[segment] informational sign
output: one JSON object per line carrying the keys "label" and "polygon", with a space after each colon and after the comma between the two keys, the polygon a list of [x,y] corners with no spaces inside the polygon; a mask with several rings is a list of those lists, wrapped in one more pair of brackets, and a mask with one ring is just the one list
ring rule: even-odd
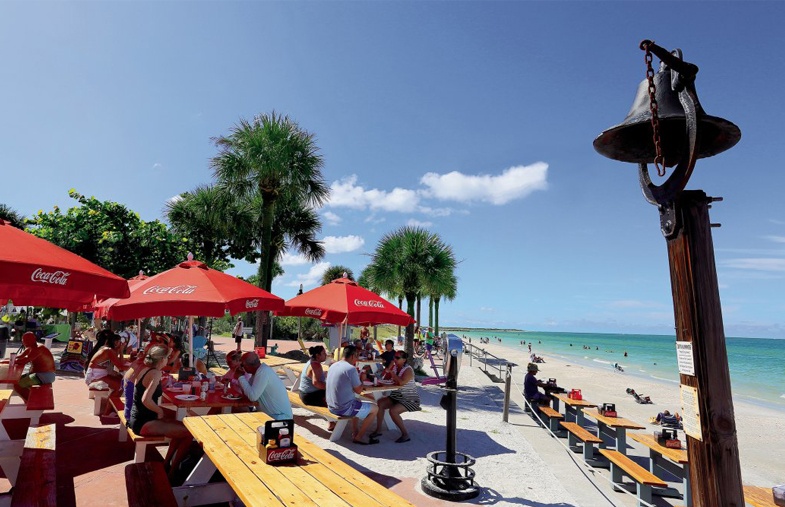
{"label": "informational sign", "polygon": [[686,375],[695,376],[695,371],[693,353],[693,346],[692,342],[680,341],[676,341],[677,360],[679,373]]}
{"label": "informational sign", "polygon": [[700,417],[700,410],[698,400],[697,388],[683,385],[680,385],[680,392],[683,429],[686,434],[698,440],[702,441],[702,437]]}

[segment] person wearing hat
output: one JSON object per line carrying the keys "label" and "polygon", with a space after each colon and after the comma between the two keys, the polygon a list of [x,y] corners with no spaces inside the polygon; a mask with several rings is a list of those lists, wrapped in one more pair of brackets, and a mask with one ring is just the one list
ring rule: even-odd
{"label": "person wearing hat", "polygon": [[546,387],[546,383],[538,380],[535,375],[538,373],[538,365],[534,363],[529,363],[527,367],[528,372],[524,379],[524,396],[529,402],[543,405],[547,405],[549,402],[549,397],[539,391],[538,387]]}

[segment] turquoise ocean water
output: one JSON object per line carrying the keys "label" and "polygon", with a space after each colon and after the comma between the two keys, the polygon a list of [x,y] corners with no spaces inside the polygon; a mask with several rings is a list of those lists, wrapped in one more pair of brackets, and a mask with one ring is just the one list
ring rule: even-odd
{"label": "turquoise ocean water", "polygon": [[[460,336],[471,337],[473,344],[479,344],[477,338],[488,337],[494,343],[494,338],[500,338],[503,346],[528,352],[528,343],[532,343],[532,351],[541,356],[555,355],[572,362],[612,369],[615,362],[624,368],[624,375],[630,377],[625,387],[634,387],[634,377],[645,377],[676,385],[679,381],[675,346],[676,336],[648,335],[628,335],[589,333],[511,332],[483,330],[462,330],[452,332]],[[726,345],[734,398],[779,409],[785,411],[785,340],[727,337]],[[628,357],[622,356],[626,350]],[[525,340],[527,345],[520,344]]]}

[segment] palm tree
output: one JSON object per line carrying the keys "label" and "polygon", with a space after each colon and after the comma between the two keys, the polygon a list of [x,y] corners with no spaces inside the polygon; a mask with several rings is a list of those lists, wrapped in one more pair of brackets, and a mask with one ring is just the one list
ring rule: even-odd
{"label": "palm tree", "polygon": [[[213,139],[220,152],[211,161],[211,166],[220,185],[239,198],[249,201],[255,198],[259,199],[261,209],[257,220],[247,232],[250,243],[254,243],[259,250],[259,286],[269,291],[271,287],[273,261],[275,257],[273,230],[278,200],[289,200],[305,207],[321,206],[330,194],[321,173],[323,160],[314,141],[314,136],[299,127],[297,123],[288,117],[273,113],[256,116],[251,122],[243,119],[231,129],[229,135]],[[261,336],[261,345],[266,347],[269,325],[266,312],[259,312],[257,320],[257,341]]]}
{"label": "palm tree", "polygon": [[[433,253],[432,244],[436,241],[440,241],[437,235],[431,233],[422,228],[406,226],[384,236],[380,241],[372,258],[372,277],[376,285],[388,293],[403,294],[407,303],[407,311],[414,319],[416,298],[423,290],[426,272],[422,267],[430,265],[430,257]],[[413,354],[414,324],[410,324],[406,329],[405,351],[409,354]]]}
{"label": "palm tree", "polygon": [[354,281],[353,271],[349,268],[345,266],[340,265],[330,266],[330,267],[326,269],[322,276],[321,285],[325,285],[331,282],[336,279],[344,277],[344,273],[347,278]]}
{"label": "palm tree", "polygon": [[429,325],[434,324],[434,334],[438,336],[438,307],[439,301],[442,296],[453,299],[457,291],[457,280],[455,273],[457,263],[451,247],[443,242],[435,233],[433,239],[429,246],[430,251],[427,257],[427,263],[422,267],[424,274],[422,295],[427,295],[435,305],[436,316],[435,323],[429,321]]}
{"label": "palm tree", "polygon": [[430,299],[434,307],[434,319],[433,323],[434,331],[434,335],[438,337],[439,331],[439,306],[441,298],[451,301],[454,300],[457,294],[457,279],[453,273],[447,280],[444,280],[444,285],[439,285],[437,290],[436,285],[432,285],[432,294],[430,295]]}
{"label": "palm tree", "polygon": [[4,204],[0,203],[0,218],[9,222],[13,226],[18,228],[23,229],[25,220],[23,216],[18,212],[9,206]]}
{"label": "palm tree", "polygon": [[164,212],[174,231],[188,240],[196,258],[213,268],[224,269],[226,263],[231,221],[228,217],[238,216],[239,212],[231,195],[222,188],[215,186],[200,186],[191,191],[183,193],[178,198],[167,203]]}

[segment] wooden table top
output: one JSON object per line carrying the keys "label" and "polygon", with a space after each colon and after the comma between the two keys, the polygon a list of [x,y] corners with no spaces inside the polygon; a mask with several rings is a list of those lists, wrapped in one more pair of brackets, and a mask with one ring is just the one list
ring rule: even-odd
{"label": "wooden table top", "polygon": [[[177,399],[176,395],[183,395],[182,391],[173,391],[169,389],[163,389],[163,396],[167,401],[179,408],[208,407],[217,407],[221,408],[228,407],[242,407],[255,405],[255,403],[249,400],[247,397],[243,396],[238,400],[232,400],[224,398],[223,391],[217,390],[212,393],[208,392],[205,400],[198,399],[190,401]],[[199,393],[191,393],[197,396]]]}
{"label": "wooden table top", "polygon": [[620,417],[607,417],[596,411],[584,411],[584,414],[612,428],[621,428],[639,430],[646,429],[646,427],[627,419]]}
{"label": "wooden table top", "polygon": [[4,390],[0,390],[0,411],[1,413],[3,409],[10,399],[13,394],[13,390],[9,389],[2,389]]}
{"label": "wooden table top", "polygon": [[267,506],[404,507],[415,506],[300,435],[294,436],[294,442],[299,448],[300,456],[296,463],[275,466],[267,465],[259,456],[256,446],[256,429],[271,418],[260,411],[251,413],[211,415],[198,417],[185,417],[184,423],[196,440],[201,443],[205,452],[244,504],[249,507]]}
{"label": "wooden table top", "polygon": [[[298,364],[299,361],[291,359],[285,357],[268,355],[259,361],[271,367],[274,367],[291,364]],[[299,364],[304,364],[303,362]]]}
{"label": "wooden table top", "polygon": [[15,365],[12,369],[7,359],[0,361],[0,383],[11,383],[16,384],[19,380],[21,376],[24,369],[24,365]]}
{"label": "wooden table top", "polygon": [[675,463],[684,464],[688,463],[688,454],[686,449],[676,449],[665,447],[659,444],[652,434],[642,433],[630,433],[629,436],[634,440],[662,455]]}
{"label": "wooden table top", "polygon": [[772,488],[768,488],[757,486],[744,485],[743,488],[744,498],[745,502],[755,507],[776,507],[773,498]]}
{"label": "wooden table top", "polygon": [[566,404],[571,406],[578,407],[582,407],[586,408],[597,407],[597,405],[586,400],[577,400],[569,398],[567,394],[554,393],[550,395],[560,400]]}

